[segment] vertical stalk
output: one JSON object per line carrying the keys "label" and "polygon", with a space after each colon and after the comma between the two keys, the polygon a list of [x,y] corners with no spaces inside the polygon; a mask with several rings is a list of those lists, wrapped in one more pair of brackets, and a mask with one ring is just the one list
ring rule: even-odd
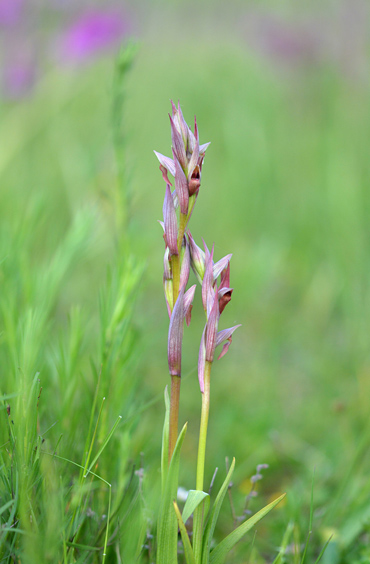
{"label": "vertical stalk", "polygon": [[[204,391],[202,395],[202,405],[199,437],[196,482],[196,489],[202,491],[204,487],[204,476],[205,460],[206,444],[210,402],[210,379],[212,362],[207,361],[205,362],[204,379]],[[202,548],[203,516],[204,506],[202,503],[194,512],[193,543],[194,553],[196,562],[200,562]]]}
{"label": "vertical stalk", "polygon": [[179,292],[180,274],[180,255],[176,255],[174,254],[171,258],[172,275],[173,281],[173,304],[174,306],[176,302],[178,297]]}
{"label": "vertical stalk", "polygon": [[[169,433],[169,449],[168,464],[170,463],[177,439],[178,435],[179,404],[180,398],[181,376],[171,375],[171,382],[170,412]],[[178,255],[172,255],[171,260],[173,283],[173,303],[175,304],[177,300],[180,288],[180,274],[181,270],[180,257],[181,249],[187,221],[187,215],[180,213],[180,223],[177,243],[178,251]]]}
{"label": "vertical stalk", "polygon": [[171,385],[170,408],[169,437],[169,447],[168,464],[170,463],[175,446],[177,441],[178,433],[178,426],[179,406],[180,394],[181,378],[180,376],[172,375],[171,378]]}
{"label": "vertical stalk", "polygon": [[188,215],[180,213],[180,223],[179,227],[177,244],[178,248],[179,254],[180,255],[182,244],[183,239],[185,231],[188,218]]}

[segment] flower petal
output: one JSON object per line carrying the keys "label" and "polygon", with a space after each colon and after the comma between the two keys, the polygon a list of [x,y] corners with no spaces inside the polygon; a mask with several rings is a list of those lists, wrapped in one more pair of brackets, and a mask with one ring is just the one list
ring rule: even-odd
{"label": "flower petal", "polygon": [[233,291],[233,288],[221,288],[218,290],[219,306],[219,311],[220,315],[221,315],[226,306],[231,300],[232,295]]}
{"label": "flower petal", "polygon": [[171,125],[171,130],[172,144],[173,150],[176,156],[180,163],[183,170],[187,170],[187,163],[186,152],[184,142],[181,134],[178,130],[171,116],[169,114]]}
{"label": "flower petal", "polygon": [[196,286],[197,285],[192,285],[187,291],[184,296],[184,313],[187,326],[189,326],[190,325],[191,317],[192,304],[194,297]]}
{"label": "flower petal", "polygon": [[175,172],[175,185],[181,213],[187,216],[188,210],[189,196],[188,185],[186,177],[184,172],[178,160],[174,150]]}
{"label": "flower petal", "polygon": [[228,351],[230,345],[232,341],[232,335],[235,330],[242,325],[239,325],[241,324],[238,325],[228,329],[223,330],[219,332],[218,333],[216,339],[216,346],[217,346],[223,342],[226,341],[223,346],[222,350],[219,356],[218,355],[218,360],[222,358]]}
{"label": "flower petal", "polygon": [[197,124],[196,116],[194,116],[194,134],[195,138],[198,142],[199,144],[199,134]]}
{"label": "flower petal", "polygon": [[197,246],[190,232],[191,231],[187,231],[187,235],[190,249],[191,265],[194,273],[201,284],[203,280],[205,269],[205,253],[201,249],[201,248]]}
{"label": "flower petal", "polygon": [[167,169],[171,174],[174,178],[175,174],[175,165],[173,159],[172,159],[161,154],[155,151],[154,152],[158,159],[161,165]]}
{"label": "flower petal", "polygon": [[173,200],[175,209],[177,209],[179,207],[179,203],[176,190],[175,188],[172,193]]}
{"label": "flower petal", "polygon": [[198,165],[199,153],[199,143],[194,137],[194,144],[193,151],[191,157],[189,161],[188,170],[188,179],[190,180],[191,177],[195,167]]}
{"label": "flower petal", "polygon": [[166,303],[168,313],[170,320],[171,318],[173,306],[173,281],[172,279],[168,279],[167,280],[165,276],[163,276],[163,282],[164,292]]}
{"label": "flower petal", "polygon": [[164,226],[165,226],[166,243],[170,250],[171,255],[178,255],[177,241],[178,233],[177,219],[173,199],[170,188],[169,184],[167,184],[166,189],[163,207]]}
{"label": "flower petal", "polygon": [[207,325],[205,341],[206,349],[206,361],[211,362],[213,361],[216,344],[216,338],[218,326],[219,314],[218,299],[217,292],[215,292],[214,301],[208,318]]}
{"label": "flower petal", "polygon": [[224,257],[214,264],[213,269],[213,275],[215,281],[218,277],[228,266],[232,256],[232,254],[229,254]]}
{"label": "flower petal", "polygon": [[203,307],[206,313],[208,319],[209,314],[214,300],[214,293],[213,286],[214,282],[213,275],[213,260],[214,246],[213,244],[211,254],[205,244],[205,271],[202,284],[202,299]]}
{"label": "flower petal", "polygon": [[238,325],[222,330],[217,333],[216,340],[216,347],[220,345],[223,341],[225,341],[231,337],[231,336],[235,330],[241,326],[241,324],[238,324]]}
{"label": "flower petal", "polygon": [[194,153],[193,152],[195,148],[196,140],[195,136],[192,131],[188,127],[188,154]]}
{"label": "flower petal", "polygon": [[166,280],[173,280],[171,268],[169,250],[167,246],[164,255],[164,276]]}
{"label": "flower petal", "polygon": [[169,250],[167,246],[164,255],[164,268],[163,283],[164,291],[169,318],[171,318],[173,307],[173,281],[172,277],[171,266],[169,258]]}
{"label": "flower petal", "polygon": [[183,116],[182,110],[181,109],[180,104],[178,101],[177,116],[178,121],[180,128],[180,129],[184,143],[185,151],[186,153],[188,141],[189,128]]}
{"label": "flower petal", "polygon": [[204,156],[205,152],[210,144],[212,143],[210,142],[203,144],[199,146],[199,154]]}

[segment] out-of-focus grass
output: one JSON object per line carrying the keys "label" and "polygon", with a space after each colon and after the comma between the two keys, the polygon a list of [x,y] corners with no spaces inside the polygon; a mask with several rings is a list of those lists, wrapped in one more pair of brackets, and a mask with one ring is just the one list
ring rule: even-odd
{"label": "out-of-focus grass", "polygon": [[[315,536],[310,561],[314,562],[329,528],[337,532],[326,562],[337,563],[336,550],[343,550],[344,562],[359,562],[359,551],[366,551],[369,431],[367,422],[370,381],[369,336],[370,303],[369,232],[368,85],[341,74],[328,64],[319,67],[272,70],[271,65],[250,53],[242,41],[207,37],[204,41],[173,41],[173,33],[168,40],[151,39],[141,45],[128,83],[124,123],[132,198],[130,223],[131,251],[147,259],[148,268],[135,322],[142,332],[140,364],[131,377],[141,381],[141,396],[150,401],[168,383],[166,359],[167,317],[162,290],[162,234],[156,221],[161,215],[164,186],[152,149],[170,155],[169,98],[180,99],[188,123],[196,112],[202,142],[212,141],[205,161],[200,195],[190,224],[195,240],[215,241],[216,259],[231,251],[233,299],[222,318],[226,326],[242,323],[227,357],[216,364],[212,377],[212,397],[206,475],[210,481],[215,465],[224,468],[224,456],[237,456],[234,501],[241,512],[243,494],[248,492],[248,479],[259,462],[270,464],[251,508],[256,510],[274,492],[289,491],[285,507],[276,510],[258,530],[252,562],[267,561],[280,542],[289,519],[295,520],[294,544],[305,542],[308,525],[312,475],[314,471]],[[70,315],[72,347],[82,332],[93,335],[99,321],[93,307],[109,261],[113,258],[116,233],[116,179],[110,129],[111,62],[86,67],[77,73],[66,71],[47,76],[31,99],[1,106],[1,205],[2,257],[17,249],[17,263],[8,258],[13,275],[2,274],[2,294],[12,296],[9,306],[15,310],[28,295],[50,310],[43,331],[56,332],[73,304],[80,304]],[[87,386],[91,400],[94,387],[87,360],[70,374],[64,393],[57,385],[57,362],[63,363],[63,343],[59,352],[49,350],[44,389],[48,404],[40,407],[48,426],[60,417],[63,432],[71,438],[80,431],[78,413],[67,393],[81,399]],[[203,318],[195,309],[191,327],[185,334],[181,418],[190,422],[184,450],[183,486],[193,488],[200,399],[195,367]],[[149,473],[157,475],[162,419],[159,408],[146,410],[139,425],[133,452],[143,451]],[[44,305],[44,295],[37,296],[39,266],[51,287],[63,278],[63,289],[56,302]],[[77,230],[79,245],[68,248],[68,228]],[[82,443],[82,436],[70,448],[76,457]],[[63,264],[63,248],[67,249],[71,264]],[[223,528],[231,527],[225,511]],[[80,208],[84,210],[75,224],[73,219]],[[20,289],[8,287],[16,278]],[[249,549],[240,549],[245,559]]]}

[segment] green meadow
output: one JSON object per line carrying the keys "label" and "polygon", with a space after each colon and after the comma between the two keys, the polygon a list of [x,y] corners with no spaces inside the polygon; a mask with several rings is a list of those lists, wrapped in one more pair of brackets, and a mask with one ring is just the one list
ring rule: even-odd
{"label": "green meadow", "polygon": [[[258,464],[269,464],[248,507],[254,513],[286,491],[287,497],[228,555],[227,564],[316,563],[329,538],[322,564],[362,564],[370,560],[370,438],[369,415],[370,379],[370,160],[368,154],[370,123],[368,78],[331,61],[289,63],[270,59],[248,47],[243,38],[219,28],[189,37],[176,33],[174,9],[168,34],[151,31],[135,44],[79,67],[54,67],[45,72],[29,95],[18,101],[0,101],[0,524],[0,563],[154,563],[165,386],[169,384],[167,353],[168,317],[162,287],[164,245],[160,224],[165,186],[153,150],[170,156],[170,99],[179,100],[189,126],[196,113],[201,143],[211,142],[203,165],[201,186],[190,228],[196,242],[215,243],[215,261],[232,252],[231,271],[232,301],[223,315],[221,329],[241,323],[227,355],[214,365],[205,478],[207,489],[217,466],[215,486],[219,488],[226,474],[225,458],[237,458],[233,484],[224,502],[215,536],[219,540],[231,531],[244,506]],[[180,485],[187,490],[194,488],[201,399],[197,375],[198,349],[204,323],[200,288],[196,290],[191,326],[184,331],[180,424],[189,423],[181,457]]]}

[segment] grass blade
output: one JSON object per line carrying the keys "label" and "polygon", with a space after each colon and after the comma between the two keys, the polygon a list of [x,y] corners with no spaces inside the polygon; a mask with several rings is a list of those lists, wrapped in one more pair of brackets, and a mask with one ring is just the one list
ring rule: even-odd
{"label": "grass blade", "polygon": [[254,515],[232,532],[222,541],[219,544],[210,554],[210,564],[223,564],[228,553],[243,536],[258,522],[267,514],[287,495],[285,493],[271,503],[266,506]]}
{"label": "grass blade", "polygon": [[104,450],[112,437],[116,429],[122,418],[122,416],[118,416],[118,417],[112,428],[108,434],[103,442],[103,443],[97,454],[91,463],[89,467],[84,476],[84,478],[86,478]]}
{"label": "grass blade", "polygon": [[204,532],[203,542],[202,557],[202,564],[208,564],[209,558],[210,548],[213,536],[214,531],[218,518],[222,504],[230,483],[231,479],[235,466],[235,458],[234,458],[231,465],[228,473],[220,489],[213,506]]}
{"label": "grass blade", "polygon": [[204,519],[208,512],[210,504],[210,497],[208,493],[198,490],[190,490],[182,513],[182,518],[185,524],[189,518],[196,508],[204,501]]}
{"label": "grass blade", "polygon": [[178,522],[179,527],[181,536],[183,543],[185,559],[187,564],[196,564],[196,563],[193,551],[187,531],[184,522],[177,504],[175,500],[173,502],[176,515]]}
{"label": "grass blade", "polygon": [[109,492],[108,509],[107,516],[106,531],[104,544],[103,557],[102,563],[104,564],[106,559],[107,551],[108,538],[109,530],[110,519],[111,505],[111,487],[109,487]]}
{"label": "grass blade", "polygon": [[325,552],[327,548],[327,547],[332,539],[333,535],[331,535],[328,540],[327,540],[320,553],[318,557],[315,562],[315,564],[318,564]]}
{"label": "grass blade", "polygon": [[293,522],[289,522],[283,537],[280,549],[278,554],[274,560],[272,564],[281,564],[282,560],[283,557],[287,548],[292,533],[294,528],[294,524]]}
{"label": "grass blade", "polygon": [[312,479],[311,495],[310,510],[309,529],[302,557],[300,564],[304,564],[304,562],[308,548],[309,542],[312,534],[313,518],[313,500],[314,480],[314,473]]}
{"label": "grass blade", "polygon": [[175,511],[173,505],[173,501],[176,497],[177,492],[180,456],[181,447],[187,430],[187,424],[185,424],[179,436],[173,453],[168,471],[164,490],[162,496],[162,502],[158,521],[157,544],[157,564],[177,564],[177,520]]}

